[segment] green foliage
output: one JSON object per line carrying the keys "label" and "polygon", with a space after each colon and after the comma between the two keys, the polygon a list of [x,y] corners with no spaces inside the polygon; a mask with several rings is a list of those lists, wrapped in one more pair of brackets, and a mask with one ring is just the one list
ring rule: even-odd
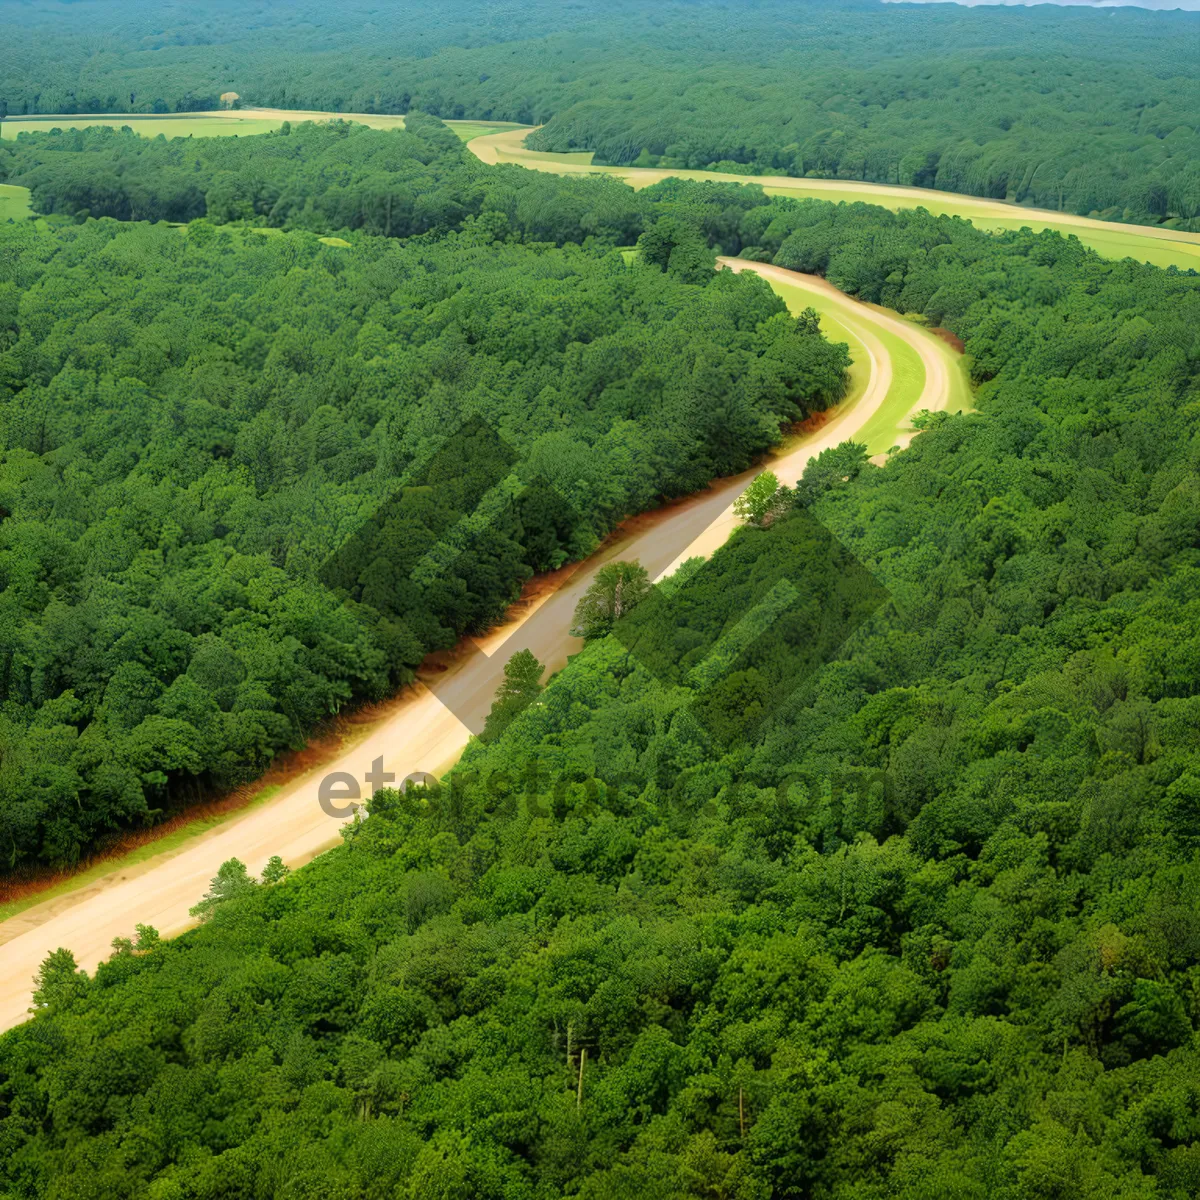
{"label": "green foliage", "polygon": [[70,17],[10,0],[2,6],[7,45],[0,62],[9,113],[184,112],[215,109],[223,91],[238,91],[242,104],[365,113],[429,112],[444,118],[493,119],[542,126],[530,139],[535,150],[594,150],[599,162],[754,172],[929,187],[1138,221],[1195,221],[1200,214],[1200,181],[1195,114],[1197,15],[1191,12],[1091,11],[1085,6],[1012,13],[999,6],[891,8],[859,3],[760,4],[729,10],[709,0],[672,8],[618,0],[599,9],[536,0],[517,11],[463,3],[381,6],[352,0],[334,10],[310,1],[256,9],[252,19],[209,0],[144,12],[115,0],[72,4]]}
{"label": "green foliage", "polygon": [[491,709],[480,737],[483,742],[495,741],[509,724],[535,701],[542,691],[541,678],[545,668],[527,648],[514,654],[505,665],[503,681],[499,686]]}
{"label": "green foliage", "polygon": [[85,994],[87,983],[86,973],[79,970],[72,952],[62,947],[48,955],[40,967],[34,982],[33,1002],[35,1010],[44,1009],[54,1009],[68,1005]]}
{"label": "green foliage", "polygon": [[772,472],[768,471],[759,474],[734,502],[734,514],[741,520],[749,524],[761,527],[766,526],[790,501],[790,493],[780,485],[777,476]]}
{"label": "green foliage", "polygon": [[[221,865],[216,876],[212,879],[209,890],[203,899],[189,910],[191,916],[206,920],[210,918],[218,905],[244,894],[256,886],[256,881],[250,876],[244,863],[236,858],[231,858]],[[276,881],[264,879],[264,883]]]}
{"label": "green foliage", "polygon": [[650,591],[649,573],[638,562],[618,561],[606,564],[598,570],[592,582],[576,606],[572,630],[573,635],[591,640],[606,636],[620,619],[633,611]]}
{"label": "green foliage", "polygon": [[[847,360],[844,348],[795,334],[779,300],[758,280],[708,271],[696,285],[656,271],[626,269],[619,255],[545,245],[549,209],[530,219],[535,245],[494,238],[507,219],[497,209],[441,237],[365,238],[351,251],[324,246],[303,231],[272,236],[195,221],[187,230],[110,221],[0,227],[0,843],[6,862],[70,863],[107,831],[152,822],[198,793],[250,779],[344,705],[388,694],[411,679],[422,657],[496,621],[530,575],[585,556],[624,516],[746,468],[788,425],[835,400]],[[648,208],[621,184],[581,182],[561,194],[603,199],[615,189]],[[264,177],[275,162],[271,139],[260,139]],[[280,142],[343,136],[310,128]],[[787,365],[802,342],[806,374]],[[531,172],[478,170],[493,181]],[[558,182],[543,176],[535,195],[552,194]]]}
{"label": "green foliage", "polygon": [[[1191,1197],[1200,1145],[1195,1099],[1200,870],[1195,831],[1200,773],[1198,279],[1098,258],[1057,237],[987,236],[928,218],[782,206],[790,255],[827,254],[828,268],[907,296],[904,309],[951,320],[980,379],[977,414],[947,418],[878,470],[850,443],[815,459],[800,486],[801,504],[761,530],[740,530],[706,568],[694,564],[631,614],[646,644],[593,641],[495,742],[475,745],[441,789],[378,793],[343,845],[273,888],[246,886],[201,927],[146,954],[118,954],[88,982],[60,963],[66,998],[0,1040],[0,1187],[19,1195],[383,1195],[703,1197]],[[796,576],[818,603],[828,589],[818,518],[892,594],[800,687],[779,691],[804,640],[796,621],[727,663],[714,689],[702,648],[743,620],[754,579],[770,590],[780,559],[804,549],[815,569]],[[757,700],[765,718],[726,744],[693,717],[699,694],[725,696],[731,718]],[[614,277],[670,284],[659,272],[613,270]]]}
{"label": "green foliage", "polygon": [[[857,477],[868,465],[867,447],[849,440],[823,451],[808,462],[804,473],[793,492],[792,499],[796,506],[805,507],[814,503],[828,491],[849,482]],[[917,424],[919,416],[913,420],[915,428],[923,428],[925,424]]]}
{"label": "green foliage", "polygon": [[157,930],[153,927],[138,923],[135,927],[136,937],[134,945],[135,950],[144,952],[154,949],[160,942],[160,937]]}
{"label": "green foliage", "polygon": [[701,232],[691,222],[668,216],[661,218],[641,235],[637,244],[638,260],[688,282],[699,282],[714,268],[715,256],[708,246]]}
{"label": "green foliage", "polygon": [[266,885],[272,885],[280,882],[290,874],[290,868],[285,865],[279,855],[274,855],[269,859],[261,874],[261,882]]}
{"label": "green foliage", "polygon": [[[555,180],[515,167],[483,169],[442,121],[412,112],[401,130],[381,131],[345,122],[287,124],[277,132],[245,138],[143,138],[130,130],[105,127],[23,134],[1,160],[11,181],[31,189],[33,207],[41,213],[187,223],[203,216],[220,223],[244,222],[262,227],[403,237],[465,229],[482,245],[519,236],[535,241],[582,242],[594,234],[611,245],[625,244],[639,236],[645,207],[628,188],[613,180]],[[691,282],[700,282],[695,273],[679,270]]]}
{"label": "green foliage", "polygon": [[[643,191],[470,167],[434,123],[416,120],[404,137],[298,127],[255,150],[39,137],[4,155],[39,177],[44,211],[186,199],[185,172],[224,214],[295,231],[48,223],[0,230],[0,833],[9,860],[67,861],[103,829],[147,819],[199,786],[242,778],[339,706],[403,682],[423,653],[493,619],[529,573],[585,553],[625,514],[747,466],[791,423],[841,396],[847,355],[786,314],[760,281],[707,270],[709,247],[743,247],[954,331],[966,342],[979,413],[938,417],[881,471],[851,442],[816,457],[785,510],[649,593],[610,638],[595,638],[544,690],[532,655],[509,663],[498,719],[441,787],[378,792],[339,848],[271,887],[231,859],[197,907],[200,927],[165,944],[144,925],[89,977],[60,949],[38,971],[33,1020],[0,1038],[0,1192],[6,1196],[689,1197],[1190,1198],[1200,1187],[1196,1030],[1200,1025],[1200,279],[1100,259],[1054,234],[993,236],[929,214],[770,200],[758,190],[673,182]],[[854,37],[860,10],[803,16],[819,49],[822,19],[876,74],[839,61],[836,97],[759,36],[770,9],[720,18],[731,50],[751,34],[787,87],[777,100],[693,68],[711,10],[694,5],[681,32],[668,10],[652,54],[608,11],[632,47],[615,157],[659,157],[643,130],[698,139],[670,154],[892,179],[893,121],[906,125],[898,181],[986,183],[1033,199],[1056,186],[1072,207],[1102,194],[1151,218],[1174,204],[1129,189],[1177,187],[1183,38],[1161,45],[1146,13],[1106,12],[1102,46],[1094,13],[898,10],[886,17],[945,54],[919,81]],[[468,35],[435,10],[409,19],[407,80],[440,79],[426,109],[534,119],[611,69],[611,40],[586,41],[570,70],[539,7],[480,18],[450,73],[438,48]],[[272,100],[410,106],[349,70],[299,75],[260,34],[217,49]],[[188,89],[171,106],[204,106],[215,38],[157,32],[111,78],[141,106],[168,69]],[[1009,31],[1031,28],[1102,64],[1105,95],[1047,122],[1056,81],[1027,70]],[[92,104],[75,32],[53,27],[5,91]],[[1013,86],[990,93],[957,58],[961,31],[985,32]],[[607,137],[615,106],[601,90],[543,135]],[[328,57],[368,74],[376,28],[345,21]],[[970,144],[948,152],[932,123],[950,86]],[[349,250],[315,243],[333,229],[359,229]],[[603,252],[643,236],[639,266]],[[1138,64],[1158,55],[1148,106]],[[601,623],[626,604],[601,590]]]}

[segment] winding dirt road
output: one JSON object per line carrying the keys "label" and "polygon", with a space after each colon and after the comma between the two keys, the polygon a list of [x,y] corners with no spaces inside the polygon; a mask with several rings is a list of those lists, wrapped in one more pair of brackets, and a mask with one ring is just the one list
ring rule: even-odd
{"label": "winding dirt road", "polygon": [[[439,774],[451,765],[486,715],[505,663],[516,652],[527,647],[553,672],[581,645],[567,633],[578,600],[603,562],[617,558],[639,560],[656,579],[688,556],[712,553],[735,525],[731,504],[758,470],[720,482],[680,503],[633,519],[586,562],[558,573],[534,598],[516,605],[507,623],[485,638],[467,641],[445,671],[416,684],[367,736],[287,785],[274,797],[168,852],[106,876],[24,911],[0,926],[0,1030],[25,1020],[31,999],[31,980],[47,954],[59,947],[71,948],[80,966],[90,971],[110,954],[113,938],[131,936],[137,923],[153,925],[164,935],[178,934],[191,923],[187,910],[199,900],[222,862],[237,856],[256,874],[275,853],[295,867],[338,842],[340,821],[325,814],[318,802],[318,785],[327,772],[347,772],[360,782],[376,758],[399,780],[419,771]],[[837,312],[837,320],[859,337],[869,359],[869,379],[854,402],[834,410],[816,432],[797,438],[775,455],[769,466],[787,484],[797,481],[810,457],[855,435],[887,406],[893,380],[892,361],[879,333],[891,332],[915,348],[925,368],[924,384],[914,404],[904,396],[902,408],[944,409],[954,395],[945,346],[924,329],[850,299],[822,280],[762,264],[724,259],[730,269],[756,271],[780,290],[786,287],[793,306],[821,297]]]}

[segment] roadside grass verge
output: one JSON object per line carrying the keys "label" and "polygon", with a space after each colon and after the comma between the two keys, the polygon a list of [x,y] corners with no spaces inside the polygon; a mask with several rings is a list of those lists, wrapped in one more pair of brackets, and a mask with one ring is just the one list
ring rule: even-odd
{"label": "roadside grass verge", "polygon": [[877,327],[874,332],[884,346],[892,362],[892,380],[884,402],[857,434],[855,440],[864,443],[870,456],[886,453],[896,445],[901,434],[912,430],[908,418],[919,402],[926,380],[925,367],[916,350],[899,335]]}
{"label": "roadside grass verge", "polygon": [[24,884],[19,880],[6,880],[6,891],[14,897],[0,902],[0,924],[33,907],[68,894],[99,880],[133,868],[145,861],[171,852],[183,846],[192,839],[266,802],[282,789],[283,784],[273,783],[258,788],[249,799],[234,806],[219,802],[192,808],[166,824],[127,834],[121,844],[127,844],[129,838],[143,835],[145,840],[129,849],[100,854],[81,870],[65,870],[59,880],[46,886],[43,879]]}
{"label": "roadside grass verge", "polygon": [[[892,379],[886,396],[880,407],[854,437],[855,441],[865,443],[870,455],[884,453],[897,443],[899,436],[910,429],[906,419],[918,402],[925,383],[925,371],[919,355],[902,337],[873,325],[870,332],[883,346],[891,361]],[[851,353],[850,387],[840,407],[847,410],[862,397],[870,380],[869,354],[862,340],[851,327],[853,317],[846,317],[843,306],[831,300],[826,293],[806,288],[803,284],[768,279],[771,288],[783,298],[794,315],[810,306],[820,314],[822,332],[830,341],[847,343]]]}

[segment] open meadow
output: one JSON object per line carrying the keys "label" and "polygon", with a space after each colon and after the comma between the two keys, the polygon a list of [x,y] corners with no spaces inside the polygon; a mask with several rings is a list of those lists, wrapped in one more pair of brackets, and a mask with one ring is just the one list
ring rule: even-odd
{"label": "open meadow", "polygon": [[22,219],[31,214],[30,194],[28,189],[14,185],[0,184],[0,222]]}
{"label": "open meadow", "polygon": [[7,140],[14,139],[21,133],[45,133],[55,129],[79,129],[100,126],[119,128],[127,126],[140,135],[149,138],[163,136],[167,138],[189,137],[241,136],[265,133],[280,128],[283,118],[248,118],[210,114],[189,114],[140,117],[126,114],[93,116],[82,114],[71,116],[54,116],[5,120],[0,127],[0,134]]}

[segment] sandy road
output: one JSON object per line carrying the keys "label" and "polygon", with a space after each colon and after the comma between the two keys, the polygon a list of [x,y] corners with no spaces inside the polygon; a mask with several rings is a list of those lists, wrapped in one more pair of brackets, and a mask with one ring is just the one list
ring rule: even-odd
{"label": "sandy road", "polygon": [[[296,866],[338,842],[340,821],[325,814],[318,802],[318,785],[327,772],[346,772],[361,781],[376,758],[400,780],[417,771],[441,773],[454,761],[487,712],[505,662],[520,649],[528,648],[553,672],[581,645],[567,633],[575,606],[600,565],[615,558],[638,559],[657,578],[691,555],[712,553],[735,524],[731,504],[758,470],[722,481],[688,499],[631,521],[598,552],[573,570],[561,571],[535,601],[516,606],[507,623],[484,638],[466,642],[445,672],[413,685],[391,714],[361,740],[289,784],[272,798],[175,849],[32,907],[0,926],[0,1030],[21,1022],[28,1012],[33,974],[47,954],[59,946],[71,949],[80,965],[89,971],[110,954],[113,938],[132,935],[136,923],[154,925],[164,936],[178,933],[190,925],[188,910],[203,894],[221,862],[237,856],[256,874],[275,853]],[[950,392],[950,376],[927,331],[848,298],[823,280],[744,260],[723,260],[732,270],[755,270],[770,282],[800,284],[837,306],[837,318],[859,335],[870,359],[870,379],[856,403],[834,411],[816,432],[796,439],[775,455],[769,466],[785,483],[798,480],[809,458],[855,435],[884,405],[892,379],[891,359],[875,331],[891,330],[916,348],[925,364],[925,385],[914,408],[945,408]]]}

